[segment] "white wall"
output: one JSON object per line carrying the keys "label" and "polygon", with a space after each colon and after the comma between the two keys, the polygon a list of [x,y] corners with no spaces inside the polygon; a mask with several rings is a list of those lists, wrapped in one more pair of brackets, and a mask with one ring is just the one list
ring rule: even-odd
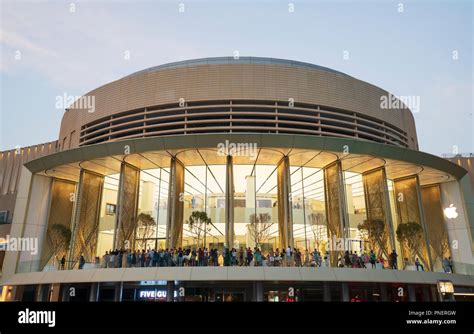
{"label": "white wall", "polygon": [[440,187],[441,193],[441,203],[444,210],[452,204],[457,208],[458,218],[448,219],[445,215],[444,217],[449,237],[453,261],[468,264],[474,265],[474,261],[471,237],[467,213],[464,207],[464,201],[457,181],[451,181],[453,182],[442,183]]}

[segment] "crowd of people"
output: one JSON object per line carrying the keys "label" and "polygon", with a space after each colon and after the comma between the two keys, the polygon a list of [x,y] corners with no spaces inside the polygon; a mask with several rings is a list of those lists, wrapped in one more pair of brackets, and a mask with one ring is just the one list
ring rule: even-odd
{"label": "crowd of people", "polygon": [[[96,256],[94,266],[104,268],[147,267],[219,266],[268,266],[331,267],[329,251],[322,254],[316,249],[311,252],[306,249],[303,253],[300,249],[288,247],[282,250],[278,248],[272,249],[264,254],[258,247],[253,248],[225,249],[222,252],[215,248],[208,249],[204,248],[187,248],[158,249],[158,252],[154,249],[133,251],[121,249],[108,251],[100,258]],[[386,261],[381,255],[377,257],[372,249],[368,252],[345,251],[338,259],[336,267],[353,268],[398,269],[398,254],[393,250]],[[444,258],[443,263],[444,272],[453,272],[453,264],[451,258]],[[425,271],[422,264],[417,257],[414,264],[417,270]],[[79,269],[83,269],[85,264],[84,258],[81,254],[79,261]],[[403,262],[405,270],[410,264],[406,257]]]}

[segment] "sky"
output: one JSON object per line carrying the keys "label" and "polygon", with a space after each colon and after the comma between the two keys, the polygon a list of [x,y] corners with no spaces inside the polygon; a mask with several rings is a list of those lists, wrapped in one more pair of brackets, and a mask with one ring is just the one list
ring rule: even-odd
{"label": "sky", "polygon": [[142,69],[170,62],[196,58],[239,55],[290,59],[312,63],[337,70],[380,87],[398,96],[414,96],[420,98],[420,110],[414,114],[420,149],[433,154],[474,152],[474,99],[473,34],[474,1],[463,0],[431,1],[295,1],[83,1],[0,1],[0,150],[31,145],[57,139],[64,109],[56,107],[57,96],[79,96],[107,83]]}

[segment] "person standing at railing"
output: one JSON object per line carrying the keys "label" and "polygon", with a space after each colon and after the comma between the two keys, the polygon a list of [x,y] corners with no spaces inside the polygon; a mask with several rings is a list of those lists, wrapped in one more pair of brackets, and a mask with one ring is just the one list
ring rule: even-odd
{"label": "person standing at railing", "polygon": [[65,270],[65,266],[66,260],[65,256],[63,254],[63,257],[62,257],[60,262],[61,266],[61,270]]}
{"label": "person standing at railing", "polygon": [[81,253],[79,260],[79,269],[83,269],[83,268],[85,264],[85,259],[83,255]]}
{"label": "person standing at railing", "polygon": [[398,256],[398,255],[394,249],[390,255],[390,261],[391,269],[393,269],[397,270],[398,268],[397,260]]}
{"label": "person standing at railing", "polygon": [[415,263],[417,271],[419,271],[419,268],[421,268],[421,271],[424,271],[424,267],[423,266],[419,260],[420,259],[416,258]]}
{"label": "person standing at railing", "polygon": [[450,273],[451,271],[450,272],[449,260],[445,257],[442,262],[443,269],[445,273]]}
{"label": "person standing at railing", "polygon": [[371,264],[372,268],[376,268],[376,256],[373,250],[370,250],[369,260]]}

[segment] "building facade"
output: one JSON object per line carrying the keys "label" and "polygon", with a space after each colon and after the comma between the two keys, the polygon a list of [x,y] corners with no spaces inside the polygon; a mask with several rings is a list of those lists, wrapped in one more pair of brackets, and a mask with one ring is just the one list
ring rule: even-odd
{"label": "building facade", "polygon": [[[339,72],[311,64],[277,59],[244,57],[238,58],[208,58],[162,65],[141,71],[93,90],[66,109],[54,151],[18,165],[17,193],[10,237],[37,240],[38,251],[8,250],[5,256],[2,279],[4,300],[203,300],[210,301],[243,300],[438,300],[436,282],[451,280],[460,299],[472,295],[474,284],[473,270],[474,202],[467,170],[444,159],[419,151],[414,120],[408,108],[388,92]],[[216,262],[173,262],[173,254],[198,250],[218,250]],[[347,252],[367,257],[372,250],[376,259],[375,269],[344,265]],[[139,264],[127,261],[130,255],[142,250],[144,254],[167,250],[166,266],[159,257]],[[233,248],[237,258],[249,248],[263,254],[247,265],[231,262]],[[105,255],[119,250],[121,263],[108,264]],[[71,287],[80,292],[77,296],[68,294]],[[286,248],[293,249],[287,260]]]}

